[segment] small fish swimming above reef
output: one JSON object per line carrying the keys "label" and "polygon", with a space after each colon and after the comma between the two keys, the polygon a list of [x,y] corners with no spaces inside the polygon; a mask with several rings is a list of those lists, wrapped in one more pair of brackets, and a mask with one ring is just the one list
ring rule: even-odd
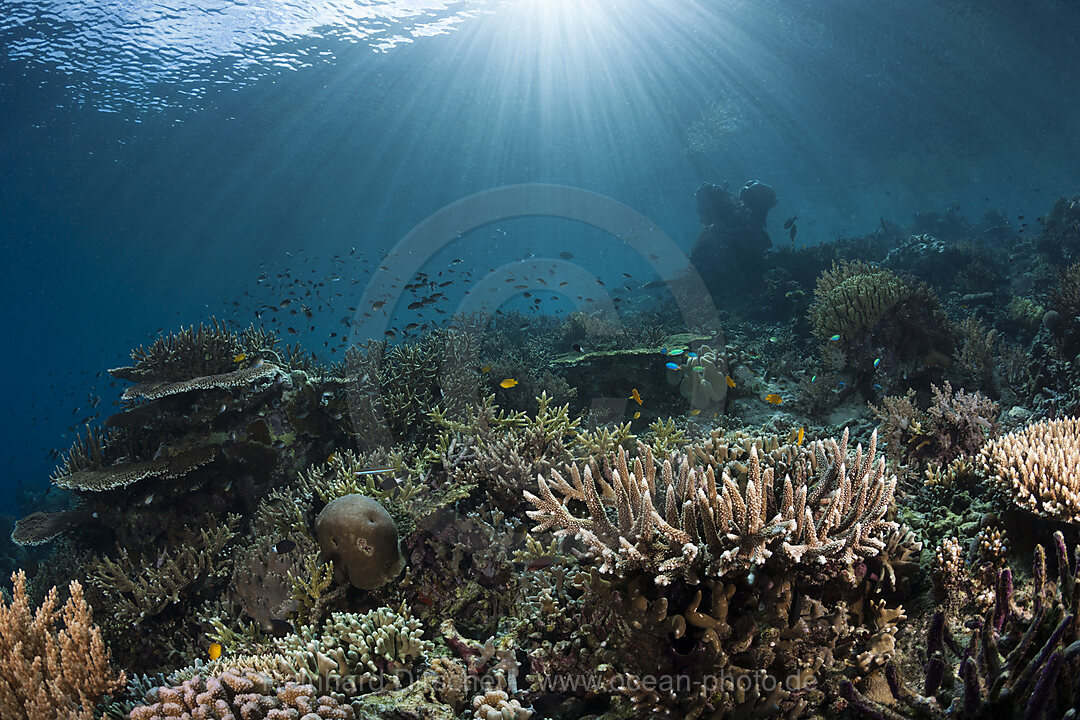
{"label": "small fish swimming above reef", "polygon": [[771,404],[778,405],[783,404],[783,398],[779,395],[775,393],[771,393],[765,396],[765,401]]}
{"label": "small fish swimming above reef", "polygon": [[725,379],[726,383],[729,388],[735,388],[736,384],[733,378],[729,375],[725,375]]}
{"label": "small fish swimming above reef", "polygon": [[669,370],[678,370],[681,368],[680,367],[677,363],[673,362],[666,362],[665,367]]}
{"label": "small fish swimming above reef", "polygon": [[515,387],[519,382],[515,379],[511,378],[507,378],[502,380],[499,384],[501,388],[507,389]]}
{"label": "small fish swimming above reef", "polygon": [[630,398],[640,405],[644,404],[642,398],[637,388],[633,388]]}
{"label": "small fish swimming above reef", "polygon": [[247,354],[242,352],[237,354],[233,358],[233,363],[241,363],[247,359]]}
{"label": "small fish swimming above reef", "polygon": [[220,658],[222,654],[223,649],[220,644],[215,642],[210,645],[208,649],[208,654],[211,660],[216,660]]}

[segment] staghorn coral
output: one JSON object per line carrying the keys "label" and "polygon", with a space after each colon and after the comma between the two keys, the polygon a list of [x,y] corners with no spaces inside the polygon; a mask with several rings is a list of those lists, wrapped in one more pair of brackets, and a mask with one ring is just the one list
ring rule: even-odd
{"label": "staghorn coral", "polygon": [[1080,418],[1063,418],[1056,420],[1043,420],[990,442],[980,451],[976,461],[979,471],[996,482],[999,488],[1019,507],[1041,517],[1073,523],[1080,523]]}
{"label": "staghorn coral", "polygon": [[[876,434],[865,455],[860,445],[853,461],[847,455],[847,432],[840,441],[818,441],[799,451],[793,474],[780,479],[773,467],[762,468],[757,447],[751,447],[745,484],[739,483],[729,467],[695,466],[685,454],[665,460],[659,472],[651,449],[641,444],[632,466],[624,449],[602,467],[594,460],[582,470],[576,463],[569,467],[569,482],[555,470],[549,480],[538,477],[539,495],[526,491],[525,498],[535,507],[527,513],[537,524],[534,533],[556,528],[556,535],[575,535],[600,562],[600,572],[622,575],[641,569],[654,574],[657,584],[668,584],[677,576],[694,583],[700,573],[716,579],[733,570],[749,571],[775,557],[771,564],[830,563],[849,565],[855,558],[875,555],[885,546],[879,535],[893,525],[883,518],[892,504],[896,478],[885,474],[884,458],[876,459]],[[573,514],[571,502],[585,506],[586,518]]]}
{"label": "staghorn coral", "polygon": [[124,627],[139,623],[158,614],[180,601],[181,597],[229,576],[231,563],[224,551],[234,538],[240,516],[230,515],[224,524],[197,531],[186,527],[174,549],[164,549],[152,554],[132,556],[126,548],[120,546],[116,557],[97,557],[88,567],[89,581],[107,600],[114,624]]}
{"label": "staghorn coral", "polygon": [[231,667],[207,676],[197,675],[174,686],[163,686],[151,690],[146,697],[147,704],[134,707],[130,713],[130,720],[163,720],[170,717],[185,718],[217,718],[221,720],[283,720],[301,717],[305,720],[354,720],[355,714],[349,705],[340,703],[329,695],[319,694],[314,686],[289,682],[280,682],[268,675],[246,668]]}
{"label": "staghorn coral", "polygon": [[[0,598],[0,715],[6,720],[52,720],[61,716],[75,720],[91,720],[96,717],[95,706],[107,694],[122,688],[125,682],[124,674],[115,672],[110,665],[110,654],[97,627],[93,623],[91,610],[84,600],[81,584],[73,580],[69,587],[70,597],[59,611],[56,587],[50,590],[39,608],[31,610],[26,591],[26,575],[21,570],[12,576],[13,592],[10,604]],[[62,628],[56,622],[62,618]]]}
{"label": "staghorn coral", "polygon": [[434,409],[455,416],[474,404],[478,396],[478,381],[476,371],[478,350],[471,334],[457,331],[440,331],[426,335],[417,343],[390,346],[385,342],[371,341],[360,349],[351,347],[346,353],[343,370],[348,382],[348,406],[356,439],[362,449],[388,448],[393,444],[413,444],[425,447],[431,444],[435,428],[429,415]]}
{"label": "staghorn coral", "polygon": [[1039,325],[1046,311],[1045,307],[1031,297],[1019,296],[1013,296],[1006,307],[1005,316],[1009,321],[1018,326],[1027,329],[1034,329]]}
{"label": "staghorn coral", "polygon": [[995,329],[987,328],[984,322],[977,317],[971,316],[954,325],[960,340],[960,349],[956,359],[956,365],[963,371],[984,385],[989,385],[995,362],[998,333]]}
{"label": "staghorn coral", "polygon": [[902,280],[889,270],[875,267],[859,262],[841,262],[822,274],[818,279],[814,297],[809,313],[814,335],[821,340],[827,341],[836,334],[843,339],[851,339],[860,331],[875,326],[893,306],[910,295],[910,290]]}
{"label": "staghorn coral", "polygon": [[278,342],[276,335],[251,327],[238,334],[228,330],[214,318],[208,325],[190,326],[172,334],[160,337],[148,347],[140,347],[131,352],[134,365],[110,369],[110,374],[117,378],[139,383],[152,383],[171,384],[202,377],[220,375],[241,369],[247,365],[255,366],[263,359],[280,361],[280,356],[275,349]]}
{"label": "staghorn coral", "polygon": [[[493,396],[487,397],[460,421],[452,421],[440,412],[432,417],[441,430],[435,447],[428,451],[429,457],[440,465],[450,486],[465,489],[482,488],[485,497],[499,507],[514,507],[520,500],[522,490],[530,485],[535,477],[571,460],[575,452],[586,452],[577,446],[591,438],[598,444],[605,441],[580,429],[580,419],[571,416],[567,405],[555,406],[547,394],[543,393],[536,399],[537,409],[534,415],[521,412],[508,413],[497,407]],[[609,438],[607,442],[619,442],[622,438]]]}

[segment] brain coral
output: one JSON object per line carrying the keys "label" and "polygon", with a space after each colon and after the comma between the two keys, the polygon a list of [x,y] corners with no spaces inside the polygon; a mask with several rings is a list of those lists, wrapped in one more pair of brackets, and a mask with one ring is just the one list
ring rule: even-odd
{"label": "brain coral", "polygon": [[333,500],[317,516],[315,526],[317,538],[323,555],[334,562],[335,569],[356,588],[371,589],[382,586],[397,576],[403,566],[397,529],[390,515],[380,503],[372,498],[361,494],[349,494]]}
{"label": "brain coral", "polygon": [[813,326],[815,336],[824,341],[838,335],[848,340],[861,330],[875,326],[891,308],[910,294],[908,286],[891,271],[859,262],[844,262],[823,273],[818,279],[814,301],[809,310],[809,318]]}

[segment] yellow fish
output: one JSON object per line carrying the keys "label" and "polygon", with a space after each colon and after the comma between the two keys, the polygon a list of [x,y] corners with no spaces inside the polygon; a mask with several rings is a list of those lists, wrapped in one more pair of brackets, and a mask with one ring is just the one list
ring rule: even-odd
{"label": "yellow fish", "polygon": [[215,642],[210,645],[209,648],[208,653],[211,660],[216,660],[220,658],[222,654],[223,649],[220,644]]}
{"label": "yellow fish", "polygon": [[700,414],[702,410],[698,409],[694,409],[689,413],[693,416],[696,416]]}
{"label": "yellow fish", "polygon": [[726,383],[729,388],[735,388],[736,384],[734,380],[732,379],[730,375],[726,375],[725,377]]}
{"label": "yellow fish", "polygon": [[235,355],[233,359],[234,363],[238,363],[242,362],[247,359],[247,354],[242,352]]}
{"label": "yellow fish", "polygon": [[633,416],[633,419],[638,419],[641,417],[641,413],[640,411],[636,411]]}
{"label": "yellow fish", "polygon": [[333,453],[328,456],[326,463],[332,463],[336,461],[337,457],[336,453]]}
{"label": "yellow fish", "polygon": [[642,405],[643,401],[641,396],[637,388],[633,388],[632,393],[629,399],[632,399],[640,405]]}
{"label": "yellow fish", "polygon": [[801,446],[804,440],[805,430],[803,427],[800,427],[797,438],[797,447]]}
{"label": "yellow fish", "polygon": [[490,372],[493,366],[489,365],[485,365],[480,369],[481,373],[486,374]]}
{"label": "yellow fish", "polygon": [[519,384],[516,379],[508,378],[502,380],[499,384],[502,388],[506,389],[511,388]]}
{"label": "yellow fish", "polygon": [[779,395],[774,393],[770,393],[764,398],[768,403],[778,405],[782,404],[783,398]]}

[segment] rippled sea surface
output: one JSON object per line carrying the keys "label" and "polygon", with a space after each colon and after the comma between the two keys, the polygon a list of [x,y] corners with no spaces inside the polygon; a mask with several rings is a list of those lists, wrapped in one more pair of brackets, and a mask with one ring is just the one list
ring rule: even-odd
{"label": "rippled sea surface", "polygon": [[333,60],[333,54],[322,40],[333,39],[366,44],[375,52],[384,52],[422,36],[446,33],[477,14],[487,4],[481,0],[438,1],[434,0],[352,0],[347,2],[320,0],[306,2],[194,0],[165,2],[116,0],[89,3],[77,1],[7,0],[0,2],[0,37],[4,38],[1,52],[10,60],[33,63],[69,76],[74,90],[100,109],[120,110],[135,104],[149,106],[173,103],[154,87],[180,85],[188,101],[203,95],[215,84],[243,85],[267,74]]}

